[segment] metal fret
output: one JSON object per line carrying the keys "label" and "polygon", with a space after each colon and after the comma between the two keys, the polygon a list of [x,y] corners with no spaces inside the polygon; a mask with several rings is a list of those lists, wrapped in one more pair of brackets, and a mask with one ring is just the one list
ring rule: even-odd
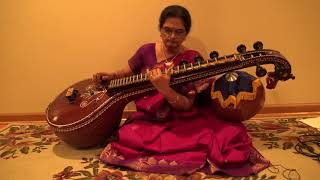
{"label": "metal fret", "polygon": [[110,85],[108,86],[113,87],[114,81],[115,80],[111,80],[110,83]]}
{"label": "metal fret", "polygon": [[122,78],[119,78],[119,86],[123,85],[122,84]]}
{"label": "metal fret", "polygon": [[124,78],[125,84],[128,84],[128,77],[126,77]]}
{"label": "metal fret", "polygon": [[118,86],[119,82],[119,79],[116,79],[115,86]]}

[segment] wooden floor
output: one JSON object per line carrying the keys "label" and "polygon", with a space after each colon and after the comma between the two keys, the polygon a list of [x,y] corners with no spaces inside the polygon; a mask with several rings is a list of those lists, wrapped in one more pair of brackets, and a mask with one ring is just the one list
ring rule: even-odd
{"label": "wooden floor", "polygon": [[[299,104],[277,105],[265,105],[265,107],[253,118],[275,117],[281,117],[288,116],[286,117],[309,116],[311,117],[320,116],[320,103],[315,103],[313,104]],[[37,112],[35,113],[14,113],[0,114],[0,122],[21,121],[44,121],[46,120],[45,113],[43,112]],[[132,112],[136,112],[135,111],[131,106],[132,111],[130,108],[126,108],[126,109],[123,113],[123,117],[125,118],[129,116]]]}

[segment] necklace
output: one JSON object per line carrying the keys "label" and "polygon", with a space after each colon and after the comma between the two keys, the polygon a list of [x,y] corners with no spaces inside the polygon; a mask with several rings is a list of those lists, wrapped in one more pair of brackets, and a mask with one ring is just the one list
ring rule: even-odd
{"label": "necklace", "polygon": [[173,57],[173,58],[168,59],[170,58],[168,58],[166,53],[165,52],[164,45],[162,45],[162,52],[165,57],[166,58],[164,63],[166,66],[167,67],[172,67],[173,63],[173,61],[177,56],[180,52],[181,48],[180,47],[178,51]]}

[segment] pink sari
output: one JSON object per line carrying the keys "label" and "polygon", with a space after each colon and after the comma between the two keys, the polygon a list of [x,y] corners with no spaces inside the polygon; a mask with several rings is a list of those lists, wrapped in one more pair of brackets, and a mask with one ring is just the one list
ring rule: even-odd
{"label": "pink sari", "polygon": [[[246,131],[246,127],[240,122],[225,121],[217,118],[211,110],[210,103],[206,103],[206,105],[196,105],[189,111],[177,111],[171,107],[162,94],[157,92],[136,100],[137,111],[130,116],[127,121],[119,130],[117,134],[118,139],[108,144],[99,157],[103,162],[116,165],[128,167],[140,171],[181,175],[188,174],[198,171],[203,171],[207,173],[214,173],[218,171],[234,176],[246,176],[257,173],[269,166],[269,161],[265,160],[257,150],[252,146],[252,142]],[[147,68],[158,67],[163,67],[163,63],[156,63],[154,51],[154,44],[147,44],[138,50],[138,52],[129,60],[129,64],[133,71],[137,73],[143,71]],[[192,62],[195,57],[199,55],[196,51],[189,50],[177,56],[174,60],[176,66],[183,60]],[[189,92],[195,89],[192,85],[179,87],[176,91],[187,96]]]}

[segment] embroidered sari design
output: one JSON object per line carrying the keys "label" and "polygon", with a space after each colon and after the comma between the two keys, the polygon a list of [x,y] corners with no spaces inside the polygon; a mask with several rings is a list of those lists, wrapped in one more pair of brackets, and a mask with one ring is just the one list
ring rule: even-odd
{"label": "embroidered sari design", "polygon": [[[192,173],[196,171],[203,171],[210,174],[220,171],[233,176],[246,176],[251,174],[255,174],[268,167],[270,163],[252,146],[252,141],[248,134],[245,126],[240,122],[225,121],[217,118],[211,109],[210,104],[193,106],[191,110],[187,111],[178,111],[172,108],[161,93],[156,92],[149,95],[135,100],[137,111],[130,116],[125,124],[121,127],[117,133],[117,140],[108,144],[99,157],[103,162],[126,167],[141,171],[149,172],[173,174],[179,175]],[[138,73],[143,72],[154,67],[164,68],[163,62],[157,63],[155,53],[155,44],[146,44],[140,48],[134,56],[129,60],[129,64],[133,72]],[[192,50],[188,50],[175,57],[174,64],[177,65],[182,61],[192,62],[199,53]],[[188,97],[189,91],[195,91],[193,84],[177,87],[176,91]]]}

